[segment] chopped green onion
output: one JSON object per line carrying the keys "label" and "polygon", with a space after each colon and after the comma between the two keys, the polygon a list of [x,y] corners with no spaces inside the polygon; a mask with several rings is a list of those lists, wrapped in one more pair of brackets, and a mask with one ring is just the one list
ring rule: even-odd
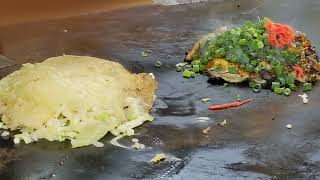
{"label": "chopped green onion", "polygon": [[192,77],[192,72],[188,70],[184,70],[183,75],[184,78],[188,78]]}
{"label": "chopped green onion", "polygon": [[[278,60],[274,59],[271,61],[271,65],[274,66],[280,65],[280,62]],[[271,58],[273,58],[272,55]],[[268,56],[267,57],[268,59]]]}
{"label": "chopped green onion", "polygon": [[236,67],[228,67],[228,72],[232,74],[237,74],[237,70]]}
{"label": "chopped green onion", "polygon": [[249,83],[249,87],[253,88],[254,87],[256,83],[254,81],[250,81]]}
{"label": "chopped green onion", "polygon": [[246,71],[251,72],[255,69],[254,68],[251,64],[249,64],[245,65],[245,67]]}
{"label": "chopped green onion", "polygon": [[252,57],[256,58],[258,54],[254,52],[250,53],[249,53]]}
{"label": "chopped green onion", "polygon": [[303,91],[308,91],[312,89],[312,84],[307,82],[306,81],[303,85]]}
{"label": "chopped green onion", "polygon": [[272,82],[272,87],[271,87],[273,91],[275,88],[280,88],[280,83],[278,82]]}
{"label": "chopped green onion", "polygon": [[220,58],[225,56],[226,54],[226,52],[224,48],[220,48],[216,50],[215,53],[215,57]]}
{"label": "chopped green onion", "polygon": [[199,60],[193,61],[195,63],[193,64],[200,65],[201,65],[201,61]]}
{"label": "chopped green onion", "polygon": [[253,91],[256,92],[260,92],[261,88],[262,88],[261,84],[255,84],[253,87]]}
{"label": "chopped green onion", "polygon": [[284,88],[282,87],[283,88],[276,87],[274,90],[275,93],[280,94],[280,95],[284,93]]}
{"label": "chopped green onion", "polygon": [[285,74],[284,78],[285,77],[286,84],[294,84],[295,80],[295,77],[290,73],[286,73],[288,74]]}
{"label": "chopped green onion", "polygon": [[240,39],[239,42],[240,45],[242,46],[247,44],[247,40],[245,39]]}
{"label": "chopped green onion", "polygon": [[258,66],[254,68],[254,71],[257,73],[259,73],[261,70],[262,69]]}
{"label": "chopped green onion", "polygon": [[195,78],[195,72],[191,71],[190,74],[191,72],[191,77],[194,78]]}
{"label": "chopped green onion", "polygon": [[145,51],[141,52],[141,54],[142,57],[147,57],[148,55],[149,54]]}
{"label": "chopped green onion", "polygon": [[183,69],[183,67],[179,66],[177,66],[176,69],[177,72],[181,72]]}
{"label": "chopped green onion", "polygon": [[258,67],[262,70],[266,69],[266,65],[265,62],[260,62],[258,65]]}
{"label": "chopped green onion", "polygon": [[247,29],[248,32],[252,34],[256,33],[255,29],[253,28],[255,27],[249,27],[251,28]]}
{"label": "chopped green onion", "polygon": [[204,65],[200,65],[200,71],[205,71],[206,70],[206,66]]}
{"label": "chopped green onion", "polygon": [[200,71],[200,66],[198,65],[193,65],[192,68],[193,72],[197,72],[196,73]]}
{"label": "chopped green onion", "polygon": [[160,67],[162,64],[162,62],[160,61],[156,61],[154,65],[156,67]]}
{"label": "chopped green onion", "polygon": [[284,95],[289,96],[291,93],[291,89],[289,88],[285,88],[284,91]]}
{"label": "chopped green onion", "polygon": [[257,66],[258,62],[257,60],[251,60],[250,64],[253,66]]}
{"label": "chopped green onion", "polygon": [[229,60],[233,63],[236,63],[237,61],[237,59],[233,57],[234,58],[232,58]]}
{"label": "chopped green onion", "polygon": [[183,67],[189,63],[183,62],[185,63],[178,63],[177,62],[176,67]]}
{"label": "chopped green onion", "polygon": [[297,89],[296,85],[294,84],[289,84],[289,88],[293,91],[296,91]]}
{"label": "chopped green onion", "polygon": [[207,97],[203,98],[200,100],[204,103],[209,102],[211,99]]}
{"label": "chopped green onion", "polygon": [[280,86],[284,86],[286,83],[285,79],[283,77],[280,77],[276,79],[280,82]]}
{"label": "chopped green onion", "polygon": [[276,77],[280,77],[282,74],[282,67],[280,63],[276,65],[272,65],[273,70],[276,76]]}
{"label": "chopped green onion", "polygon": [[258,49],[262,49],[264,46],[263,42],[259,40],[255,40],[256,46]]}

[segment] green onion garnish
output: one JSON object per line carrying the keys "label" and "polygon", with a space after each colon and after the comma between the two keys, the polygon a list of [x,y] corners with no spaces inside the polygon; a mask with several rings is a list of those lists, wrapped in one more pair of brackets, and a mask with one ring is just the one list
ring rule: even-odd
{"label": "green onion garnish", "polygon": [[200,70],[201,72],[206,70],[206,66],[204,65],[200,65]]}
{"label": "green onion garnish", "polygon": [[141,52],[141,54],[142,57],[147,57],[148,55],[149,54],[145,51]]}
{"label": "green onion garnish", "polygon": [[254,68],[254,71],[257,73],[259,73],[261,70],[262,69],[258,66]]}
{"label": "green onion garnish", "polygon": [[249,82],[249,87],[253,88],[254,87],[256,83],[252,81]]}
{"label": "green onion garnish", "polygon": [[237,74],[237,70],[236,67],[228,67],[228,72],[232,74]]}
{"label": "green onion garnish", "polygon": [[253,91],[256,92],[260,92],[261,88],[262,88],[261,84],[258,84],[258,83],[253,86]]}
{"label": "green onion garnish", "polygon": [[289,88],[293,91],[296,91],[297,89],[296,85],[294,84],[289,84]]}
{"label": "green onion garnish", "polygon": [[209,102],[211,99],[207,97],[203,98],[200,100],[204,103]]}
{"label": "green onion garnish", "polygon": [[275,88],[280,88],[280,83],[278,82],[272,82],[272,87],[271,87],[273,91]]}
{"label": "green onion garnish", "polygon": [[280,86],[284,86],[286,83],[285,79],[283,77],[279,77],[277,80],[280,82]]}
{"label": "green onion garnish", "polygon": [[306,81],[303,85],[303,91],[308,91],[312,89],[312,84],[307,82]]}
{"label": "green onion garnish", "polygon": [[291,93],[291,89],[289,88],[285,88],[284,91],[284,95],[289,96]]}
{"label": "green onion garnish", "polygon": [[256,66],[258,63],[258,61],[256,60],[251,60],[250,63],[252,66]]}
{"label": "green onion garnish", "polygon": [[191,77],[194,78],[195,78],[195,72],[191,71]]}
{"label": "green onion garnish", "polygon": [[[259,40],[256,40],[256,46],[258,49],[262,49],[264,46],[263,42]],[[256,35],[257,36],[253,35],[256,37],[259,35],[255,33]]]}
{"label": "green onion garnish", "polygon": [[247,44],[247,40],[245,39],[240,39],[239,41],[239,45],[241,45],[242,46]]}
{"label": "green onion garnish", "polygon": [[245,64],[245,68],[248,72],[252,72],[254,69],[253,65],[249,64],[247,64],[246,66]]}
{"label": "green onion garnish", "polygon": [[193,72],[197,72],[196,73],[200,71],[200,66],[198,65],[193,65],[192,68]]}
{"label": "green onion garnish", "polygon": [[192,76],[192,72],[188,70],[184,70],[183,73],[183,77],[186,78],[191,78]]}
{"label": "green onion garnish", "polygon": [[199,60],[193,61],[195,63],[193,64],[200,65],[201,65],[201,61]]}
{"label": "green onion garnish", "polygon": [[295,80],[295,77],[291,74],[289,73],[284,76],[286,83],[287,84],[294,84]]}
{"label": "green onion garnish", "polygon": [[183,67],[179,66],[177,66],[176,69],[177,72],[181,72],[183,69]]}
{"label": "green onion garnish", "polygon": [[276,65],[272,65],[273,70],[276,76],[276,77],[280,77],[282,74],[282,67],[280,63]]}
{"label": "green onion garnish", "polygon": [[263,70],[267,67],[266,66],[264,62],[260,62],[258,65],[258,67],[262,70]]}
{"label": "green onion garnish", "polygon": [[160,67],[162,64],[162,62],[160,61],[156,61],[154,65],[156,67]]}
{"label": "green onion garnish", "polygon": [[282,87],[283,88],[278,87],[277,86],[274,90],[275,93],[280,94],[280,95],[284,93],[284,88]]}

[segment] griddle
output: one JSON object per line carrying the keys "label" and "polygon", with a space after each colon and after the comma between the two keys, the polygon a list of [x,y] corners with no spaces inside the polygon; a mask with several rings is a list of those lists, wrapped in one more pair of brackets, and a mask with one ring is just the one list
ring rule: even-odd
{"label": "griddle", "polygon": [[[230,85],[226,87],[221,83],[208,83],[207,77],[197,74],[195,79],[183,79],[180,73],[175,72],[175,64],[183,60],[185,51],[201,36],[221,26],[236,26],[247,20],[254,20],[266,16],[276,21],[290,24],[296,29],[306,33],[318,51],[320,38],[320,2],[315,0],[277,0],[272,1],[262,0],[222,0],[177,6],[163,7],[150,5],[106,12],[102,12],[60,19],[0,27],[0,47],[1,54],[19,64],[30,62],[40,62],[49,57],[65,54],[85,55],[114,60],[121,63],[132,72],[153,72],[159,84],[156,94],[157,100],[152,114],[155,118],[154,122],[146,123],[136,129],[136,138],[146,145],[146,149],[139,151],[124,149],[108,144],[113,137],[109,134],[100,141],[106,144],[103,148],[87,147],[72,149],[68,142],[59,143],[42,140],[36,143],[14,145],[11,140],[0,139],[0,180],[12,180],[56,179],[60,180],[151,179],[194,180],[223,179],[320,179],[320,110],[320,88],[317,84],[309,94],[309,103],[304,105],[298,95],[303,92],[296,92],[287,97],[277,95],[268,90],[256,93],[246,86]],[[216,104],[234,101],[238,95],[243,99],[255,97],[254,101],[241,107],[217,111],[207,111],[208,104]],[[165,161],[153,165],[149,161],[156,153],[165,153],[168,157]],[[2,77],[18,68],[18,64],[1,68]],[[132,145],[131,136],[120,140],[121,144]],[[196,117],[210,117],[207,122],[197,122]],[[203,103],[199,100],[203,97],[211,97],[210,103]],[[142,57],[141,52],[147,49],[151,51],[147,57]],[[224,127],[216,125],[225,119],[228,124]],[[153,65],[158,60],[163,63],[159,69]],[[212,127],[208,134],[203,134],[202,130],[208,127]],[[294,127],[290,130],[285,127],[290,123]]]}

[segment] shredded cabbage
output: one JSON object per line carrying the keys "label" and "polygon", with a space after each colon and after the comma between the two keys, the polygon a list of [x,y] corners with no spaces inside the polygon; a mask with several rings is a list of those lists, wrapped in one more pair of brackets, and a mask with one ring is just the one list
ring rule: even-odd
{"label": "shredded cabbage", "polygon": [[115,135],[123,134],[130,135],[134,133],[133,128],[140,125],[145,121],[154,119],[147,113],[152,105],[156,83],[152,76],[144,73],[138,74],[132,74],[118,63],[91,57],[66,55],[64,56],[50,58],[41,63],[35,64],[26,64],[19,70],[9,75],[0,81],[0,107],[1,121],[0,126],[13,130],[19,129],[22,133],[14,135],[14,142],[19,143],[22,139],[26,144],[42,139],[46,139],[50,141],[61,141],[70,140],[73,147],[79,147],[92,144],[98,147],[103,147],[102,143],[98,141],[110,131]]}

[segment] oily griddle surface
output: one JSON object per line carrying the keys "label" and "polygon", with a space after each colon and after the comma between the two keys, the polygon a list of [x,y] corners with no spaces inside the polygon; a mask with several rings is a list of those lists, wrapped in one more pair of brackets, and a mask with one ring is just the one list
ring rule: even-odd
{"label": "oily griddle surface", "polygon": [[[175,73],[175,64],[183,60],[185,51],[202,35],[224,25],[238,25],[249,19],[253,20],[265,16],[280,22],[285,22],[306,33],[318,50],[320,33],[318,19],[320,15],[320,2],[311,0],[303,1],[294,0],[264,1],[247,0],[243,1],[223,1],[167,7],[146,6],[105,13],[101,13],[37,23],[0,27],[0,50],[3,55],[19,63],[39,62],[49,57],[63,54],[86,55],[118,61],[133,72],[153,72],[160,85],[156,93],[158,98],[153,113],[155,120],[136,128],[136,137],[148,147],[141,151],[127,150],[113,146],[108,143],[112,136],[108,135],[100,141],[105,143],[104,148],[86,147],[72,150],[67,142],[62,143],[43,141],[27,145],[23,144],[13,145],[12,141],[0,139],[0,177],[7,180],[38,179],[80,180],[121,179],[269,179],[320,179],[320,136],[319,85],[309,93],[309,104],[303,105],[296,92],[289,97],[275,95],[269,89],[255,94],[249,87],[230,85],[226,88],[220,83],[212,84],[207,82],[207,78],[199,75],[193,79],[183,79],[180,73]],[[217,104],[235,101],[237,94],[243,99],[255,97],[254,101],[242,107],[219,111],[207,111],[208,104],[202,103],[199,99],[206,96],[212,99],[211,103]],[[154,165],[148,162],[155,154],[164,152],[168,157],[167,161]],[[17,66],[1,68],[2,77],[18,67]],[[196,122],[195,117],[206,116],[212,119],[206,122]],[[220,127],[215,124],[225,119],[229,122],[226,127]],[[132,145],[131,138],[123,138],[120,143]],[[152,50],[148,57],[141,57],[141,51]],[[160,60],[163,64],[160,69],[153,66],[156,60]],[[294,126],[291,130],[285,129],[288,122]],[[202,130],[211,126],[209,133],[205,135]]]}

